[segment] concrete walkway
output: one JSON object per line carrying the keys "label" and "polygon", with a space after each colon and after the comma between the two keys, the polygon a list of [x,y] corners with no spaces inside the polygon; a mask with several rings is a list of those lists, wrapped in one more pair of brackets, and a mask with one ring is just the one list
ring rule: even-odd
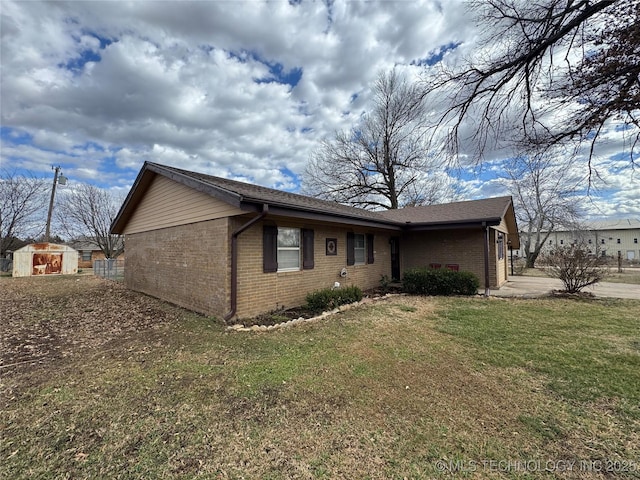
{"label": "concrete walkway", "polygon": [[[553,278],[522,276],[509,276],[507,283],[499,289],[491,290],[490,295],[500,297],[514,297],[535,298],[549,293],[553,290],[559,290],[563,288],[563,284],[560,280]],[[593,293],[596,297],[607,297],[631,299],[640,299],[640,285],[604,282],[592,286],[588,287],[582,291]],[[485,293],[482,289],[480,293]]]}

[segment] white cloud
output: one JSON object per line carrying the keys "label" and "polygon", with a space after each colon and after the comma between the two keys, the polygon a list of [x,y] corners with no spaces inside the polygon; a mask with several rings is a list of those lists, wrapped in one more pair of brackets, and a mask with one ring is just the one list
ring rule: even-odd
{"label": "white cloud", "polygon": [[[75,2],[41,2],[2,1],[2,162],[48,175],[52,164],[62,164],[66,175],[77,181],[95,181],[115,189],[130,186],[143,161],[147,160],[287,189],[296,189],[297,179],[291,176],[302,172],[319,140],[353,124],[367,107],[371,85],[379,72],[396,66],[416,79],[424,67],[414,65],[441,51],[447,44],[462,44],[458,50],[444,54],[449,59],[473,50],[476,32],[462,1],[417,0],[389,2],[306,2],[291,5],[287,2]],[[468,195],[491,194],[496,191],[491,182],[465,182]],[[604,159],[615,153],[622,133],[612,130],[610,148],[600,147]],[[608,180],[622,187],[624,179],[602,167]],[[299,72],[301,76],[295,87],[285,82],[286,73]]]}

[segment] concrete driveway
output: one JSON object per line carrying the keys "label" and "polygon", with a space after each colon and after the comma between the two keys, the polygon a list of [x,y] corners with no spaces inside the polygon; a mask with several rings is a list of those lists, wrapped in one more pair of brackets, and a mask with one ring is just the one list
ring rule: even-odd
{"label": "concrete driveway", "polygon": [[[559,290],[563,288],[563,284],[560,280],[553,278],[522,276],[509,276],[507,283],[499,289],[491,290],[490,295],[500,297],[514,297],[535,298],[549,293],[553,290]],[[590,292],[599,297],[608,297],[632,299],[640,299],[640,285],[625,284],[619,283],[602,282],[592,286],[588,287],[583,290],[586,292]],[[483,289],[480,293],[484,293]]]}

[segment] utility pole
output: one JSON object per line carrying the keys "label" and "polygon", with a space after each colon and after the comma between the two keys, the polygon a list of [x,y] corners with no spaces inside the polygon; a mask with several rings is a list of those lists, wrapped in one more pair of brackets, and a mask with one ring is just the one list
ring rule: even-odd
{"label": "utility pole", "polygon": [[55,196],[56,188],[57,184],[66,185],[67,181],[67,177],[61,174],[60,173],[61,166],[51,166],[54,171],[54,177],[51,194],[46,225],[45,236],[45,242],[50,242],[50,227]]}

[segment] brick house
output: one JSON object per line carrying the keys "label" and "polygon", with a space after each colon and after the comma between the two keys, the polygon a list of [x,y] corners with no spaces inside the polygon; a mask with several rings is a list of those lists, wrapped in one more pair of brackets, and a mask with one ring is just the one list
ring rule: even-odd
{"label": "brick house", "polygon": [[101,249],[94,243],[85,238],[80,238],[69,242],[69,245],[73,248],[78,251],[78,268],[84,269],[89,268],[93,268],[94,262],[96,260],[104,260],[105,256]]}
{"label": "brick house", "polygon": [[399,280],[403,270],[421,265],[471,271],[479,277],[486,292],[503,284],[507,277],[507,242],[518,249],[519,241],[511,196],[382,212],[364,210],[314,198],[146,162],[112,225],[112,233],[125,234],[127,262],[125,281],[128,287],[202,313],[223,317],[227,320],[250,317],[264,312],[303,304],[308,292],[332,286],[337,282],[367,289],[379,286],[382,275]]}

